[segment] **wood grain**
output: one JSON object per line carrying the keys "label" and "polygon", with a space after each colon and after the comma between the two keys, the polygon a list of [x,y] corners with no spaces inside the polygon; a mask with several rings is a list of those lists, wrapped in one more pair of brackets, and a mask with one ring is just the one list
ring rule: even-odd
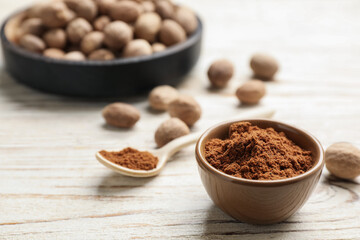
{"label": "wood grain", "polygon": [[[220,239],[360,239],[360,179],[349,182],[333,178],[325,171],[315,193],[300,211],[283,223],[269,226],[256,226],[237,222],[215,207],[204,190],[198,175],[192,146],[178,153],[159,177],[148,179],[133,179],[113,174],[98,163],[93,156],[97,150],[119,148],[127,146],[154,147],[153,134],[158,125],[167,118],[167,114],[154,114],[150,112],[144,98],[126,99],[142,111],[142,119],[133,130],[118,130],[104,125],[100,113],[102,107],[113,100],[96,101],[81,99],[71,99],[40,93],[18,84],[4,71],[1,64],[0,81],[0,239]],[[267,83],[268,94],[261,105],[277,108],[276,119],[295,124],[313,133],[326,146],[337,141],[349,141],[360,147],[360,14],[360,2],[355,0],[303,1],[269,0],[229,0],[225,1],[207,0],[184,0],[179,1],[194,8],[205,21],[205,33],[203,53],[199,64],[179,88],[184,93],[195,95],[203,107],[204,115],[192,131],[200,131],[209,125],[248,109],[239,105],[233,95],[235,88],[250,77],[249,58],[254,52],[265,51],[274,55],[281,64],[281,71],[275,82]],[[236,75],[228,89],[217,92],[209,90],[205,72],[210,62],[219,57],[227,57],[236,63]],[[32,1],[14,1],[0,0],[0,18],[4,19],[10,12]]]}

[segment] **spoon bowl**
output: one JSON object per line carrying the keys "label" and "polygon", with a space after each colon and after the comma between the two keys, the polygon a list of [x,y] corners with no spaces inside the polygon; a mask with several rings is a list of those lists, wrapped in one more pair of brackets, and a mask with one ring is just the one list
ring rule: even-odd
{"label": "spoon bowl", "polygon": [[[168,160],[177,152],[183,148],[187,146],[195,143],[199,138],[201,134],[199,133],[193,133],[180,138],[174,140],[163,147],[158,149],[151,150],[147,149],[139,149],[139,151],[146,151],[158,158],[158,162],[157,166],[153,169],[149,170],[137,170],[128,168],[112,162],[107,159],[101,155],[100,151],[96,153],[96,158],[100,163],[114,171],[127,176],[136,177],[152,177],[158,175],[165,165]],[[116,151],[115,149],[111,151]]]}

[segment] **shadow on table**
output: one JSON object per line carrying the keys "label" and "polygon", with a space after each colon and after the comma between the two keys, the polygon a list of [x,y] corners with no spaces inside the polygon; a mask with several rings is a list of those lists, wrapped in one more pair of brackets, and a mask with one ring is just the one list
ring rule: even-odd
{"label": "shadow on table", "polygon": [[116,173],[110,173],[110,174],[102,179],[100,183],[97,187],[97,191],[99,195],[116,195],[120,193],[126,192],[132,189],[137,188],[143,187],[154,179],[154,177],[148,178],[136,178],[124,176]]}
{"label": "shadow on table", "polygon": [[117,101],[132,103],[142,102],[148,96],[141,96],[129,98],[92,98],[70,97],[49,94],[31,88],[19,83],[5,71],[4,67],[0,67],[0,94],[1,98],[5,98],[8,102],[17,104],[23,107],[52,112],[78,112],[92,110],[92,109],[97,111],[107,104]]}
{"label": "shadow on table", "polygon": [[350,185],[348,186],[354,186],[352,187],[358,188],[360,184],[360,177],[358,177],[354,179],[341,179],[334,176],[328,173],[329,174],[324,174],[325,176],[323,182],[326,184],[335,185],[339,183],[346,184]]}
{"label": "shadow on table", "polygon": [[102,123],[101,126],[102,129],[107,131],[116,132],[123,132],[125,133],[133,131],[133,128],[123,128],[112,126],[106,123]]}
{"label": "shadow on table", "polygon": [[341,189],[347,193],[349,197],[346,201],[347,203],[351,203],[356,202],[360,199],[360,195],[358,194],[359,190],[360,181],[360,177],[359,177],[355,179],[347,179],[349,180],[344,179],[340,179],[330,174],[325,174],[325,175],[322,181],[325,184],[331,185],[337,188]]}
{"label": "shadow on table", "polygon": [[205,239],[220,239],[224,238],[237,239],[267,239],[271,238],[278,239],[288,239],[293,232],[296,232],[294,225],[298,223],[293,216],[287,220],[281,223],[269,225],[256,225],[240,222],[227,215],[214,205],[213,205],[208,209],[207,218],[205,221],[205,225],[203,237]]}

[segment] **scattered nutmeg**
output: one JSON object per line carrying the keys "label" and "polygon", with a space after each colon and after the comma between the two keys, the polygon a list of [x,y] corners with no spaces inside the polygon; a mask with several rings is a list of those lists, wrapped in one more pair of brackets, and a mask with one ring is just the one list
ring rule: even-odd
{"label": "scattered nutmeg", "polygon": [[48,31],[43,35],[43,38],[48,47],[53,48],[57,48],[62,49],[66,46],[67,38],[66,33],[63,29],[59,28],[55,28]]}
{"label": "scattered nutmeg", "polygon": [[174,20],[180,24],[188,35],[192,34],[197,28],[198,26],[198,21],[196,16],[192,10],[188,8],[180,6],[177,9],[174,16]]}
{"label": "scattered nutmeg", "polygon": [[75,13],[68,8],[64,2],[58,1],[52,1],[40,6],[42,7],[39,10],[39,16],[41,19],[44,25],[51,28],[55,28],[62,27],[66,26],[71,20],[75,18]]}
{"label": "scattered nutmeg", "polygon": [[141,6],[137,3],[133,1],[127,0],[121,0],[123,1],[119,1],[112,4],[109,10],[109,14],[112,19],[117,20],[123,21],[129,23],[135,22],[138,17],[140,16],[141,12]]}
{"label": "scattered nutmeg", "polygon": [[152,48],[150,44],[145,40],[141,39],[136,39],[131,41],[125,46],[125,47],[123,51],[123,57],[133,57],[138,56],[151,55],[152,53]]}
{"label": "scattered nutmeg", "polygon": [[155,53],[163,51],[167,48],[166,47],[164,44],[160,43],[153,43],[152,46],[153,53]]}
{"label": "scattered nutmeg", "polygon": [[180,119],[186,123],[190,128],[192,126],[200,119],[202,112],[200,105],[198,103],[193,97],[185,95],[180,95],[177,99],[171,102],[168,107],[168,111],[171,117],[176,117]]}
{"label": "scattered nutmeg", "polygon": [[78,51],[74,51],[70,52],[69,51],[66,55],[65,53],[64,59],[72,61],[81,61],[86,60],[86,58],[85,56],[82,52]]}
{"label": "scattered nutmeg", "polygon": [[136,108],[129,104],[123,103],[117,102],[119,103],[113,103],[107,106],[103,109],[102,114],[107,124],[117,127],[124,128],[130,128],[134,126],[140,118],[140,113]]}
{"label": "scattered nutmeg", "polygon": [[170,86],[166,85],[162,85],[155,88],[150,92],[149,97],[149,103],[150,105],[154,110],[163,111],[167,110],[170,103],[178,98],[179,93],[176,89]]}
{"label": "scattered nutmeg", "polygon": [[114,21],[106,26],[104,29],[105,38],[104,39],[105,43],[109,48],[117,50],[120,49],[133,39],[133,32],[131,28],[124,22],[120,21]]}
{"label": "scattered nutmeg", "polygon": [[208,70],[207,74],[210,81],[212,85],[213,86],[217,88],[224,88],[232,77],[234,73],[234,68],[233,64],[229,61],[225,59],[221,59],[212,63]]}
{"label": "scattered nutmeg", "polygon": [[89,60],[93,60],[102,61],[115,59],[115,55],[110,51],[106,49],[98,49],[91,53],[88,58]]}
{"label": "scattered nutmeg", "polygon": [[55,48],[50,48],[46,49],[43,53],[43,54],[46,58],[47,57],[51,58],[60,59],[64,58],[65,54],[65,52],[63,50]]}
{"label": "scattered nutmeg", "polygon": [[254,55],[253,55],[250,61],[250,66],[254,72],[254,76],[259,78],[263,80],[269,80],[273,78],[277,71],[278,71],[279,67],[278,63],[276,59],[269,55],[259,53]]}
{"label": "scattered nutmeg", "polygon": [[102,15],[104,16],[101,16],[95,19],[93,23],[94,29],[98,31],[103,31],[106,25],[108,25],[111,21],[111,20],[108,16]]}
{"label": "scattered nutmeg", "polygon": [[81,51],[86,54],[89,54],[94,51],[101,48],[103,46],[104,38],[104,33],[103,33],[99,31],[94,31],[85,35],[82,40],[80,46]]}
{"label": "scattered nutmeg", "polygon": [[190,133],[190,130],[188,126],[182,121],[178,118],[170,118],[161,124],[158,128],[155,133],[155,141],[158,147],[161,147],[165,145],[175,139],[186,135]]}
{"label": "scattered nutmeg", "polygon": [[265,84],[262,81],[258,80],[251,80],[247,82],[246,82],[236,90],[236,95],[240,102],[246,104],[257,104],[261,99],[261,98],[265,96],[266,92]]}
{"label": "scattered nutmeg", "polygon": [[67,34],[70,41],[71,42],[74,44],[80,43],[84,36],[88,33],[92,31],[92,27],[88,21],[83,18],[77,18],[75,19],[69,23],[66,29]]}
{"label": "scattered nutmeg", "polygon": [[159,36],[160,41],[166,45],[171,46],[184,41],[186,40],[186,33],[184,29],[176,22],[172,20],[168,19],[164,20],[160,29]]}
{"label": "scattered nutmeg", "polygon": [[40,53],[45,50],[46,45],[42,39],[34,35],[30,34],[25,34],[27,35],[22,36],[19,41],[20,46],[21,46],[29,51],[37,53]]}
{"label": "scattered nutmeg", "polygon": [[151,12],[147,13],[145,13],[140,16],[137,20],[135,24],[135,35],[139,38],[147,40],[149,42],[154,42],[160,29],[162,22],[160,17],[157,13]]}
{"label": "scattered nutmeg", "polygon": [[330,173],[339,178],[346,179],[353,179],[360,175],[360,150],[353,145],[349,143],[343,142],[338,142],[340,143],[335,143],[328,147],[325,153],[325,159],[326,167]]}

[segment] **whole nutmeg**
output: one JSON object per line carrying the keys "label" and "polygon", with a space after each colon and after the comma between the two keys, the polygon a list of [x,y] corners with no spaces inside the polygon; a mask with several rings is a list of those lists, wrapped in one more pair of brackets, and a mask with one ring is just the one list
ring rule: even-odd
{"label": "whole nutmeg", "polygon": [[100,61],[105,60],[111,60],[115,58],[115,55],[110,51],[106,49],[98,49],[91,53],[88,58],[90,60],[96,60]]}
{"label": "whole nutmeg", "polygon": [[69,23],[66,29],[67,34],[70,41],[71,42],[75,44],[80,43],[84,36],[87,34],[92,31],[92,27],[88,21],[83,18],[77,18],[75,19]]}
{"label": "whole nutmeg", "polygon": [[105,36],[104,41],[107,46],[112,49],[118,50],[120,49],[133,39],[133,32],[131,28],[124,22],[120,21],[115,21],[105,26],[104,31]]}
{"label": "whole nutmeg", "polygon": [[172,19],[174,15],[175,11],[175,7],[170,1],[166,0],[159,0],[155,2],[155,11],[164,19]]}
{"label": "whole nutmeg", "polygon": [[131,41],[125,46],[125,47],[123,51],[123,57],[131,57],[140,56],[151,55],[152,53],[152,48],[150,44],[145,40],[141,39],[136,39]]}
{"label": "whole nutmeg", "polygon": [[101,16],[95,19],[95,21],[93,23],[94,29],[98,31],[103,31],[106,25],[108,25],[111,21],[111,20],[108,16],[102,15],[104,16]]}
{"label": "whole nutmeg", "polygon": [[266,92],[265,84],[262,81],[258,80],[252,80],[245,83],[237,89],[236,94],[237,97],[242,103],[247,104],[257,104],[261,99],[261,98],[265,96]]}
{"label": "whole nutmeg", "polygon": [[111,125],[116,127],[127,128],[133,127],[140,118],[140,113],[136,108],[129,104],[123,103],[117,102],[119,103],[113,103],[107,106],[103,109],[102,114],[107,124]]}
{"label": "whole nutmeg", "polygon": [[67,38],[66,33],[63,29],[59,28],[55,28],[48,31],[43,35],[43,38],[48,47],[52,48],[56,48],[63,49],[65,46],[67,42]]}
{"label": "whole nutmeg", "polygon": [[22,36],[19,41],[19,45],[29,51],[33,52],[40,53],[44,51],[46,47],[46,45],[42,39],[34,35],[30,34],[26,34]]}
{"label": "whole nutmeg", "polygon": [[84,54],[82,52],[78,51],[74,51],[70,52],[69,51],[66,55],[65,53],[64,59],[72,61],[82,61],[86,60],[86,58]]}
{"label": "whole nutmeg", "polygon": [[153,12],[148,12],[150,13],[145,13],[141,15],[140,16],[137,20],[135,24],[135,35],[139,38],[147,40],[149,42],[154,42],[161,27],[162,23],[161,18],[158,14]]}
{"label": "whole nutmeg", "polygon": [[188,126],[192,126],[193,125],[200,119],[202,112],[200,105],[198,103],[193,97],[185,95],[180,95],[177,99],[171,102],[168,107],[168,111],[171,117],[176,117],[180,119],[185,122]]}
{"label": "whole nutmeg", "polygon": [[59,59],[63,59],[65,55],[65,52],[63,50],[55,48],[49,48],[47,49],[43,52],[44,57],[45,56],[51,58]]}
{"label": "whole nutmeg", "polygon": [[234,67],[232,63],[228,60],[224,59],[220,59],[212,63],[209,68],[207,74],[210,81],[212,85],[213,86],[217,88],[224,88],[232,77],[234,73]]}
{"label": "whole nutmeg", "polygon": [[128,23],[135,22],[140,15],[141,13],[141,6],[137,3],[133,1],[127,0],[121,0],[123,1],[116,2],[112,4],[109,10],[109,14],[112,19],[117,20],[123,21]]}
{"label": "whole nutmeg", "polygon": [[64,2],[58,1],[52,1],[43,5],[40,10],[39,16],[41,19],[44,25],[51,28],[55,28],[62,27],[66,26],[71,20],[75,18],[75,13],[68,8],[65,4]]}
{"label": "whole nutmeg", "polygon": [[96,17],[98,12],[98,8],[96,4],[93,0],[63,0],[68,7],[76,13],[77,17],[80,17],[85,19],[89,21],[91,21]]}
{"label": "whole nutmeg", "polygon": [[349,143],[343,142],[338,142],[340,143],[335,143],[328,147],[325,153],[325,159],[326,167],[330,173],[337,177],[345,179],[351,179],[355,178],[360,175],[360,150],[353,145]]}
{"label": "whole nutmeg", "polygon": [[192,34],[197,28],[198,26],[198,21],[196,16],[192,10],[188,8],[184,7],[178,7],[175,12],[174,19],[177,22],[181,25],[187,34],[188,35]]}
{"label": "whole nutmeg", "polygon": [[155,4],[151,1],[142,1],[141,4],[144,12],[154,12],[155,10]]}
{"label": "whole nutmeg", "polygon": [[47,6],[48,2],[39,2],[35,4],[30,7],[26,12],[27,17],[30,18],[39,18],[41,17],[41,13],[44,7],[45,8]]}
{"label": "whole nutmeg", "polygon": [[253,55],[250,61],[250,67],[251,67],[253,71],[255,76],[261,79],[268,80],[273,78],[277,71],[278,71],[279,67],[277,60],[271,56],[264,54],[259,53],[254,55]]}
{"label": "whole nutmeg", "polygon": [[158,147],[161,147],[165,145],[175,139],[186,135],[190,133],[190,129],[189,128],[184,122],[177,118],[171,118],[162,123],[158,128],[155,133],[155,141]]}
{"label": "whole nutmeg", "polygon": [[40,18],[29,18],[22,22],[20,26],[17,31],[17,36],[20,37],[26,34],[30,34],[34,35],[39,36],[44,32],[45,28]]}
{"label": "whole nutmeg", "polygon": [[109,12],[109,10],[112,4],[116,2],[118,0],[95,0],[96,5],[97,4],[99,12],[102,14],[108,14]]}
{"label": "whole nutmeg", "polygon": [[104,33],[103,33],[99,31],[94,31],[85,35],[82,40],[80,46],[82,52],[86,54],[89,54],[94,51],[101,48],[103,46],[104,38]]}
{"label": "whole nutmeg", "polygon": [[163,111],[167,110],[170,103],[178,98],[179,94],[177,90],[174,88],[170,86],[166,85],[162,85],[155,88],[150,92],[149,97],[149,102],[151,107],[156,110]]}
{"label": "whole nutmeg", "polygon": [[186,34],[184,29],[176,22],[172,20],[166,19],[168,20],[164,20],[160,29],[159,36],[160,41],[166,45],[167,46],[171,46],[178,43],[182,42],[186,40]]}
{"label": "whole nutmeg", "polygon": [[154,54],[155,53],[163,51],[167,48],[166,47],[164,44],[160,43],[156,43],[152,44],[152,48]]}

